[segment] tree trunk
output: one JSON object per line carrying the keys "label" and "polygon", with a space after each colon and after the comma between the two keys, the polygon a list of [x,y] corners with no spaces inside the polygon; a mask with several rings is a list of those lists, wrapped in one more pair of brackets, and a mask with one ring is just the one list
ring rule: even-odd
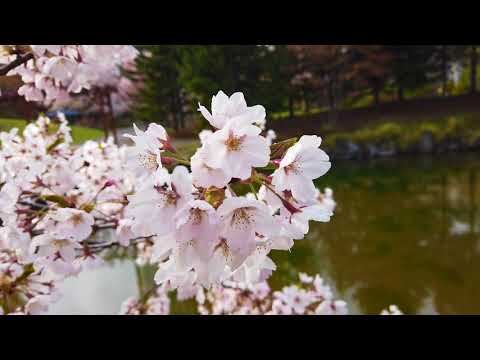
{"label": "tree trunk", "polygon": [[99,114],[101,122],[102,122],[105,140],[105,142],[108,138],[109,131],[108,120],[105,113],[105,101],[104,97],[99,94],[98,98]]}
{"label": "tree trunk", "polygon": [[180,127],[181,129],[185,129],[186,128],[185,121],[185,115],[182,110],[181,112],[180,110],[179,117]]}
{"label": "tree trunk", "polygon": [[328,86],[328,90],[329,112],[329,121],[332,125],[333,124],[337,121],[337,108],[335,92],[335,84],[333,80],[330,80]]}
{"label": "tree trunk", "polygon": [[397,93],[398,99],[398,101],[404,101],[404,89],[402,85],[400,85],[399,84]]}
{"label": "tree trunk", "polygon": [[183,110],[182,97],[180,96],[178,96],[177,101],[178,115],[180,128],[183,129],[185,129],[185,114]]}
{"label": "tree trunk", "polygon": [[336,107],[335,96],[334,89],[334,85],[333,81],[329,81],[328,86],[328,99],[329,107],[330,111],[335,111]]}
{"label": "tree trunk", "polygon": [[472,93],[476,93],[477,91],[477,71],[478,59],[477,46],[472,44],[471,53],[470,66],[471,70],[470,85],[470,92]]}
{"label": "tree trunk", "polygon": [[289,116],[291,120],[294,116],[294,112],[293,97],[291,96],[289,96]]}
{"label": "tree trunk", "polygon": [[179,124],[177,115],[176,111],[173,111],[171,114],[173,125],[175,132],[178,132],[179,128]]}
{"label": "tree trunk", "polygon": [[378,83],[376,82],[374,82],[372,89],[372,91],[374,99],[374,105],[377,106],[380,104],[380,87]]}
{"label": "tree trunk", "polygon": [[310,112],[310,102],[308,96],[308,92],[305,88],[303,91],[303,95],[304,107],[305,114],[309,114]]}
{"label": "tree trunk", "polygon": [[118,139],[117,137],[116,124],[113,110],[113,106],[110,92],[107,92],[106,95],[107,99],[108,113],[110,125],[110,130],[111,130],[115,145],[116,144],[118,144]]}
{"label": "tree trunk", "polygon": [[178,114],[177,101],[176,96],[172,96],[171,99],[171,106],[170,110],[172,118],[173,125],[175,132],[178,132],[179,128]]}
{"label": "tree trunk", "polygon": [[470,226],[471,234],[473,235],[475,234],[476,224],[476,207],[477,209],[476,203],[477,205],[476,198],[476,190],[475,192],[477,181],[476,171],[473,167],[470,172],[469,181],[469,188],[470,210]]}

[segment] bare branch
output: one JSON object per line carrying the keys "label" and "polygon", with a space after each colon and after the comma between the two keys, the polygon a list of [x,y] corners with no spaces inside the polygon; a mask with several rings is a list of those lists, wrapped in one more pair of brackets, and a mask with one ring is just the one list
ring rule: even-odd
{"label": "bare branch", "polygon": [[33,54],[32,53],[28,53],[24,55],[18,55],[16,59],[10,63],[3,66],[0,66],[0,76],[4,76],[5,75],[11,70],[25,63],[34,58]]}

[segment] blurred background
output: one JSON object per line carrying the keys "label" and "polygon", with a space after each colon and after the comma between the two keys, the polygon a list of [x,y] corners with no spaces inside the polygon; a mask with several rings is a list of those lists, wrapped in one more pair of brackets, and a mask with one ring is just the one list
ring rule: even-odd
{"label": "blurred background", "polygon": [[[332,158],[332,170],[317,182],[319,189],[333,188],[338,210],[330,223],[313,225],[307,239],[298,242],[290,254],[274,253],[273,257],[278,267],[272,278],[273,287],[281,287],[297,279],[298,272],[319,273],[334,287],[337,294],[351,304],[353,314],[377,314],[389,304],[396,304],[407,314],[480,314],[480,227],[478,206],[480,201],[479,149],[480,143],[479,45],[147,45],[136,47],[141,51],[134,66],[123,70],[124,77],[135,84],[127,106],[118,106],[107,128],[103,114],[80,99],[72,98],[68,104],[43,106],[28,102],[16,94],[21,81],[13,77],[0,77],[0,131],[21,127],[41,113],[61,109],[74,126],[73,133],[76,143],[117,133],[118,142],[123,142],[121,135],[130,132],[133,121],[142,128],[152,121],[167,127],[177,145],[197,147],[196,134],[209,126],[197,111],[199,102],[210,108],[211,96],[221,90],[229,95],[242,90],[249,105],[262,104],[267,110],[267,129],[273,129],[280,140],[305,134],[316,134],[323,138],[322,146]],[[70,297],[55,306],[52,313],[117,313],[122,300],[135,293],[134,264],[122,262],[114,264],[123,270],[115,272],[107,268],[68,283]],[[175,304],[177,313],[192,313],[193,304]]]}

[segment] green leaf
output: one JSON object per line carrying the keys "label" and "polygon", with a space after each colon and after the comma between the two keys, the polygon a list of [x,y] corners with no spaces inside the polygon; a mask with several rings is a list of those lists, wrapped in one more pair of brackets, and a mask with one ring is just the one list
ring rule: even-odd
{"label": "green leaf", "polygon": [[64,197],[57,195],[45,195],[41,196],[41,199],[52,202],[56,203],[62,207],[70,207],[71,205]]}
{"label": "green leaf", "polygon": [[53,151],[52,150],[56,147],[62,143],[64,142],[64,141],[63,137],[58,137],[56,141],[51,144],[47,147],[47,152]]}
{"label": "green leaf", "polygon": [[270,148],[271,152],[271,159],[281,159],[288,149],[296,143],[298,139],[295,137],[296,138],[292,138],[276,143],[272,144]]}

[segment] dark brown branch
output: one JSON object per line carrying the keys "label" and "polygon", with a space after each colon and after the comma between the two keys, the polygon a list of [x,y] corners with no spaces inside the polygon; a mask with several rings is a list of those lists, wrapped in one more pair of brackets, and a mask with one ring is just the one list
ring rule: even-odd
{"label": "dark brown branch", "polygon": [[16,59],[10,63],[3,66],[0,66],[0,76],[4,76],[5,75],[11,70],[25,63],[34,58],[33,54],[32,53],[28,53],[24,55],[18,55]]}

